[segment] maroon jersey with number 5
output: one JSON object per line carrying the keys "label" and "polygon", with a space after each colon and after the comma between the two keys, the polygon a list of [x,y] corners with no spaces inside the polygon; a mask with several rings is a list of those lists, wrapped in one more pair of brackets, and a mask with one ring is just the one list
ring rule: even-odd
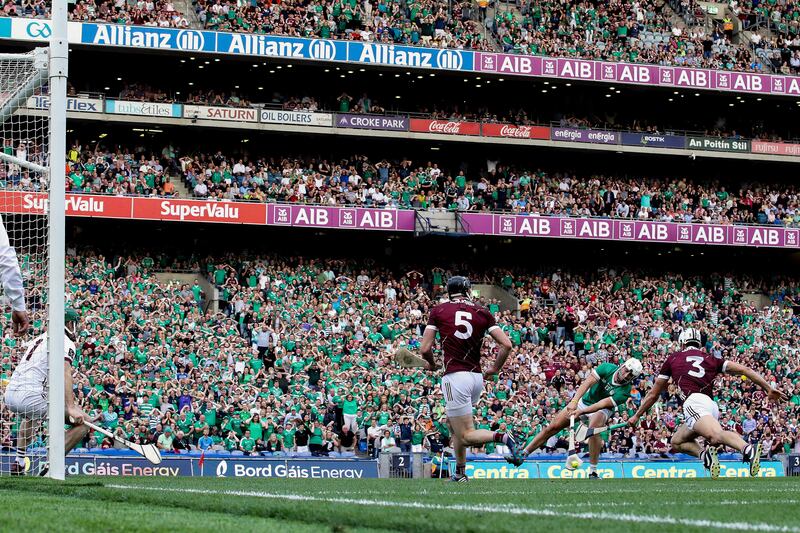
{"label": "maroon jersey with number 5", "polygon": [[444,374],[448,374],[461,371],[474,372],[482,372],[480,361],[483,337],[497,327],[494,317],[487,309],[468,300],[456,300],[437,305],[431,311],[427,327],[438,331],[440,335],[444,361]]}
{"label": "maroon jersey with number 5", "polygon": [[698,349],[689,349],[689,350],[672,353],[663,364],[659,373],[659,378],[669,379],[671,377],[681,391],[681,396],[684,401],[692,393],[701,393],[713,398],[713,389],[714,381],[717,375],[724,372],[727,364],[726,360],[714,356]]}

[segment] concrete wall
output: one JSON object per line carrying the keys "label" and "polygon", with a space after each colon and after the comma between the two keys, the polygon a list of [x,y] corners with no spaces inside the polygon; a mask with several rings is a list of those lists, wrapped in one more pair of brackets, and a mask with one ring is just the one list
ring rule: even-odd
{"label": "concrete wall", "polygon": [[[437,233],[455,233],[460,230],[456,227],[456,218],[454,213],[445,211],[435,210],[427,210],[425,211],[420,211],[417,220],[416,229],[420,232],[425,232],[429,231]],[[420,218],[428,222],[428,224],[423,224]]]}
{"label": "concrete wall", "polygon": [[743,300],[747,302],[751,303],[760,309],[767,306],[771,305],[770,298],[766,295],[762,293],[748,293],[743,295]]}
{"label": "concrete wall", "polygon": [[497,299],[501,310],[508,310],[516,312],[519,306],[519,301],[507,291],[498,286],[489,284],[473,284],[473,290],[479,291],[481,297],[489,299]]}
{"label": "concrete wall", "polygon": [[[728,6],[726,3],[710,2],[704,2],[702,1],[697,4],[706,11],[712,19],[721,21],[724,17],[728,11]],[[712,13],[715,10],[712,8],[716,8],[716,14],[711,14],[708,9],[711,8]],[[737,20],[734,20],[735,25]]]}

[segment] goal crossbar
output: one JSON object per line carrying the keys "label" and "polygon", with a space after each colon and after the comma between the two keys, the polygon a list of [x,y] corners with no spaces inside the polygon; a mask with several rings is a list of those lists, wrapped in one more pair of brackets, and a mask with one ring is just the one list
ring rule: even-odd
{"label": "goal crossbar", "polygon": [[4,60],[15,60],[30,61],[34,63],[35,69],[33,73],[17,91],[11,99],[4,103],[0,110],[0,123],[6,122],[10,116],[17,112],[21,108],[27,106],[28,99],[33,96],[36,90],[42,86],[49,76],[47,50],[46,48],[38,48],[27,54],[16,56],[12,54],[0,54],[0,61]]}
{"label": "goal crossbar", "polygon": [[45,174],[48,172],[48,168],[38,164],[7,154],[0,152],[0,160],[7,163],[14,164],[26,169],[39,173]]}

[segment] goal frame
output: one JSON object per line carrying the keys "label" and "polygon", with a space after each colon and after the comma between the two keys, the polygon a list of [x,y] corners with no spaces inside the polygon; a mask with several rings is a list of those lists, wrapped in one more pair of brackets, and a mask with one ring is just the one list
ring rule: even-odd
{"label": "goal frame", "polygon": [[65,170],[68,58],[69,52],[67,14],[67,0],[52,0],[52,31],[49,46],[49,155],[47,163],[49,178],[48,222],[49,226],[48,321],[48,352],[49,383],[48,444],[49,475],[52,479],[65,480],[65,434],[64,430],[65,412],[64,349],[65,269]]}

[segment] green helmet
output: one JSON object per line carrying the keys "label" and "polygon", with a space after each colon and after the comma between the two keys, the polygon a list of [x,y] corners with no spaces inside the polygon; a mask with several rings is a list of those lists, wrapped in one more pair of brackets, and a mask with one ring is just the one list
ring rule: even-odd
{"label": "green helmet", "polygon": [[79,314],[74,308],[70,307],[66,307],[65,310],[64,319],[65,325],[71,323],[77,323],[79,319]]}

